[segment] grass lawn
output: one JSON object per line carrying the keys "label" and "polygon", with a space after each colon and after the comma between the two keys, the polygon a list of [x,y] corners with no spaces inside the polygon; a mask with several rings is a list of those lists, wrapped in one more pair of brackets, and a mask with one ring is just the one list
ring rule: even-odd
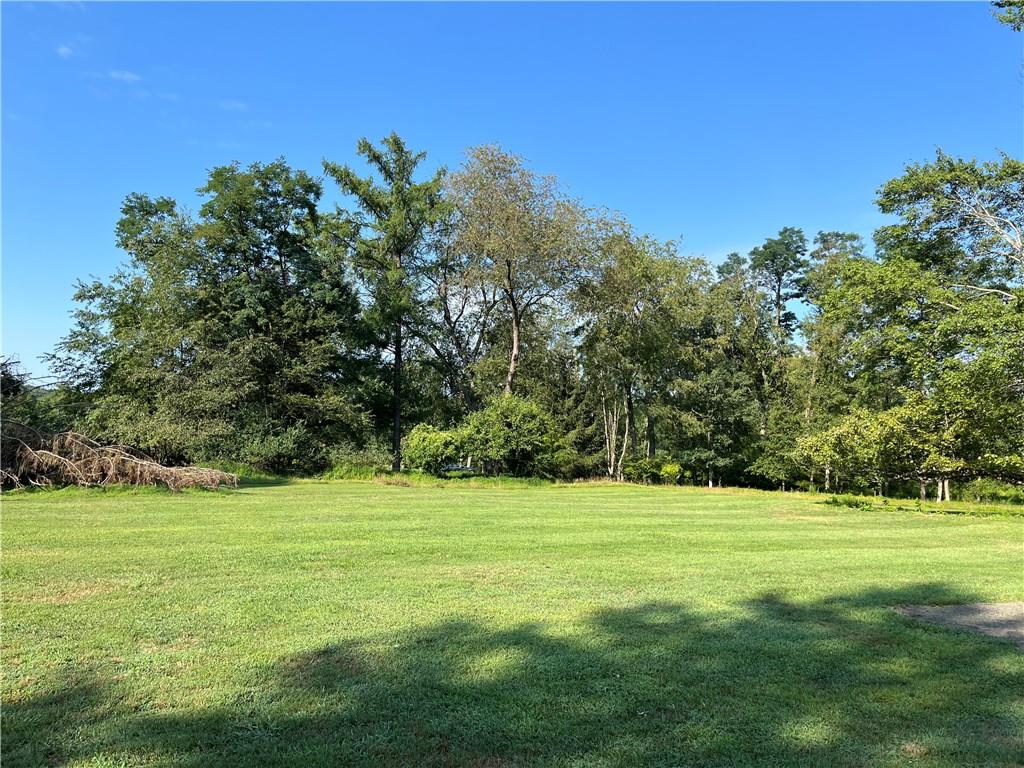
{"label": "grass lawn", "polygon": [[924,514],[909,510],[855,510],[800,495],[601,485],[470,488],[401,487],[359,482],[300,482],[217,493],[58,492],[9,495],[3,503],[3,766],[267,765],[324,766],[764,766],[1017,765],[1024,761],[1024,654],[1008,643],[917,623],[890,610],[900,604],[1024,600],[1024,518]]}

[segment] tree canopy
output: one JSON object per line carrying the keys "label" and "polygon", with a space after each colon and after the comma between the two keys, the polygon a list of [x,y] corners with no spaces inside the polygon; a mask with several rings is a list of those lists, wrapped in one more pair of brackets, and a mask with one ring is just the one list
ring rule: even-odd
{"label": "tree canopy", "polygon": [[987,163],[945,155],[911,165],[879,188],[877,206],[895,220],[877,230],[870,248],[854,233],[781,228],[745,257],[734,253],[716,265],[635,230],[620,216],[569,196],[560,182],[498,146],[473,147],[455,172],[425,171],[427,159],[393,134],[377,145],[363,139],[355,149],[373,175],[325,160],[324,169],[350,205],[326,207],[320,180],[281,161],[213,168],[199,190],[204,202],[194,215],[169,198],[128,194],[115,235],[127,261],[111,278],[79,284],[74,327],[50,358],[62,388],[28,400],[8,363],[3,388],[16,393],[20,418],[76,428],[98,440],[132,446],[166,462],[243,462],[268,471],[319,471],[351,456],[385,456],[390,467],[442,472],[453,466],[516,474],[912,493],[948,497],[950,483],[984,478],[1024,483],[1024,163],[1005,154]]}

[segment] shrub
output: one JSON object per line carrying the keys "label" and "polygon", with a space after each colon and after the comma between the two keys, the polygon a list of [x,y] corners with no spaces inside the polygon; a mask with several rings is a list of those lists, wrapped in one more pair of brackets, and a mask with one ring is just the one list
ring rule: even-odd
{"label": "shrub", "polygon": [[462,436],[458,430],[442,430],[427,424],[420,424],[415,426],[403,441],[403,461],[408,468],[423,470],[435,475],[442,474],[447,467],[458,462],[464,453]]}
{"label": "shrub", "polygon": [[574,446],[563,442],[557,446],[552,455],[551,464],[551,472],[553,476],[565,480],[572,480],[582,478],[591,478],[599,476],[603,473],[602,456],[582,453]]}
{"label": "shrub", "polygon": [[554,463],[554,447],[551,418],[543,408],[533,401],[513,395],[504,395],[491,401],[485,408],[470,415],[462,428],[465,451],[481,464],[488,473],[519,476],[534,475],[550,476]]}
{"label": "shrub", "polygon": [[275,474],[293,472],[307,467],[310,463],[310,454],[315,452],[315,442],[309,432],[301,422],[293,425],[282,431],[257,434],[251,437],[241,446],[238,457],[240,462],[251,466],[259,471]]}
{"label": "shrub", "polygon": [[351,443],[343,443],[333,446],[327,454],[330,467],[324,476],[330,479],[371,479],[379,473],[390,471],[392,463],[392,453],[383,443],[373,441],[361,446]]}
{"label": "shrub", "polygon": [[682,466],[677,462],[669,460],[662,464],[660,471],[660,482],[667,484],[679,484],[682,474]]}
{"label": "shrub", "polygon": [[623,477],[627,480],[635,483],[656,484],[662,481],[661,473],[663,461],[660,457],[645,457],[628,458],[623,465]]}
{"label": "shrub", "polygon": [[1019,486],[996,480],[979,478],[964,484],[953,484],[953,491],[957,500],[981,503],[1001,503],[1024,504],[1024,486]]}
{"label": "shrub", "polygon": [[824,503],[835,506],[847,507],[854,509],[869,510],[873,508],[873,503],[868,499],[847,494],[842,495],[833,495],[827,499]]}

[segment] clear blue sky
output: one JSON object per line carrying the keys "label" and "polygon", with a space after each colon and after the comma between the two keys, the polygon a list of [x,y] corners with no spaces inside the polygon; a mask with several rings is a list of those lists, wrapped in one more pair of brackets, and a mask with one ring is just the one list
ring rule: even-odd
{"label": "clear blue sky", "polygon": [[193,208],[207,168],[235,160],[245,163],[284,155],[293,165],[319,173],[321,157],[351,162],[358,137],[379,138],[393,130],[429,153],[428,164],[456,166],[469,145],[495,142],[526,157],[537,170],[554,173],[585,202],[621,210],[639,229],[663,238],[681,238],[683,252],[718,259],[731,250],[746,251],[785,225],[869,233],[882,221],[872,205],[875,188],[909,161],[928,159],[938,146],[953,154],[991,158],[1001,149],[1019,156],[1022,142],[1022,36],[995,22],[986,4],[447,4],[2,4],[2,166],[3,352],[18,354],[33,372],[45,370],[37,360],[68,330],[74,279],[108,275],[122,258],[112,243],[122,197],[131,191],[170,195]]}

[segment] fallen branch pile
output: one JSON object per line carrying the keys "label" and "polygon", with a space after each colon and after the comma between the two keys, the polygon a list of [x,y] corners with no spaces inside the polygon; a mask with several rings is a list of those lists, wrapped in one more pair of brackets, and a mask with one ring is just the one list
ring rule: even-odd
{"label": "fallen branch pile", "polygon": [[215,489],[221,486],[235,488],[239,482],[236,475],[217,470],[193,466],[171,467],[160,464],[137,450],[124,446],[100,444],[77,432],[51,434],[39,433],[19,425],[4,424],[0,483],[14,487],[67,485],[90,486],[123,485],[163,485],[176,492],[184,488],[198,487]]}

